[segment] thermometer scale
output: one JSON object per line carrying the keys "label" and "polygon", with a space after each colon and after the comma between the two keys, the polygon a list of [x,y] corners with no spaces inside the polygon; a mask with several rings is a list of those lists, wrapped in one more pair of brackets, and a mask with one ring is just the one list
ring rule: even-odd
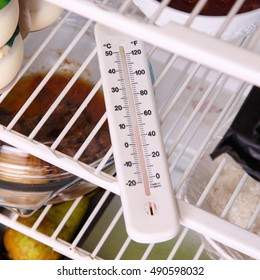
{"label": "thermometer scale", "polygon": [[169,240],[177,234],[179,229],[179,220],[176,202],[173,190],[158,117],[149,67],[142,42],[97,23],[95,30],[95,36],[96,40],[105,101],[116,170],[127,233],[133,240],[143,243],[154,243]]}

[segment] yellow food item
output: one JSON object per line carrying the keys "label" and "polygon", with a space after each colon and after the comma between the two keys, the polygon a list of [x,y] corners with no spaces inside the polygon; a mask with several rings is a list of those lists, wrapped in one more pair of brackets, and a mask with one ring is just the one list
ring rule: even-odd
{"label": "yellow food item", "polygon": [[[50,247],[11,228],[8,228],[4,234],[4,245],[10,259],[17,260],[57,260],[63,256]],[[58,238],[68,242],[72,241],[73,238],[80,225],[89,205],[90,199],[97,191],[97,190],[85,196],[81,200],[64,226],[58,236]],[[68,201],[52,206],[37,229],[38,231],[47,235],[51,236],[74,201]],[[31,227],[43,211],[41,208],[28,218],[19,217],[18,221],[26,226]]]}

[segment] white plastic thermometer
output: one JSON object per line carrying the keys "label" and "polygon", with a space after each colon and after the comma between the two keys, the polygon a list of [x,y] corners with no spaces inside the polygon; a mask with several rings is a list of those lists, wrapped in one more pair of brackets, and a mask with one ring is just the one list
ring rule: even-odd
{"label": "white plastic thermometer", "polygon": [[120,193],[127,233],[133,240],[143,243],[153,243],[165,241],[174,237],[179,229],[179,218],[174,194],[172,186],[156,108],[154,94],[146,55],[141,42],[104,26],[97,24],[95,30],[97,46],[108,120],[118,181],[120,186]]}

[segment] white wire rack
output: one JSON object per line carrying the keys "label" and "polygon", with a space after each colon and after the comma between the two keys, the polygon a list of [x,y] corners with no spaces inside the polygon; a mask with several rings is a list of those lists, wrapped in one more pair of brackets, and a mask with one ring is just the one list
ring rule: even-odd
{"label": "white wire rack", "polygon": [[[183,190],[191,171],[196,165],[201,155],[221,124],[233,117],[244,100],[252,85],[260,86],[259,76],[260,72],[260,30],[255,24],[247,34],[242,34],[231,41],[223,40],[221,36],[238,10],[243,1],[238,1],[215,35],[206,34],[193,30],[191,24],[204,0],[200,2],[185,24],[171,23],[164,26],[155,25],[156,21],[169,1],[163,1],[157,11],[148,20],[131,1],[127,1],[47,0],[66,9],[63,16],[50,27],[38,32],[29,34],[25,41],[25,48],[31,51],[15,81],[34,69],[34,64],[41,59],[41,55],[49,51],[50,45],[58,43],[61,35],[72,22],[76,20],[76,27],[71,35],[66,35],[68,40],[61,54],[57,56],[44,79],[34,91],[33,96],[37,96],[44,85],[61,65],[78,46],[82,46],[81,39],[86,35],[93,40],[86,52],[80,53],[80,66],[70,82],[53,105],[55,108],[77,78],[91,64],[99,75],[96,51],[93,34],[93,25],[98,22],[144,40],[147,46],[147,54],[153,68],[155,80],[154,85],[165,144],[167,152],[174,190],[177,198],[182,227],[177,237],[165,243],[145,245],[133,242],[127,235],[125,231],[117,182],[115,177],[101,171],[112,154],[111,148],[99,165],[95,168],[80,161],[80,156],[106,119],[105,113],[74,157],[60,154],[56,149],[58,145],[90,100],[86,100],[51,147],[38,143],[34,138],[41,127],[46,121],[51,111],[47,111],[43,118],[29,136],[16,133],[13,128],[33,100],[31,97],[7,126],[0,125],[0,139],[105,189],[75,238],[71,244],[57,238],[58,234],[81,198],[77,198],[57,229],[51,237],[37,231],[37,227],[51,206],[46,206],[45,210],[32,228],[20,224],[17,220],[18,216],[5,209],[0,213],[0,223],[7,227],[11,227],[54,248],[65,256],[72,259],[172,259],[201,259],[208,258],[204,251],[205,246],[210,246],[218,258],[231,259],[237,257],[233,250],[251,258],[260,259],[260,244],[258,235],[249,230],[259,216],[259,203],[244,229],[225,219],[243,185],[244,176],[220,217],[204,209],[203,204],[213,184],[208,184],[199,199],[194,204],[183,199]],[[91,97],[102,86],[98,76]],[[9,89],[0,96],[1,103],[8,95]],[[218,173],[211,180],[217,179]],[[224,168],[223,162],[219,168]]]}

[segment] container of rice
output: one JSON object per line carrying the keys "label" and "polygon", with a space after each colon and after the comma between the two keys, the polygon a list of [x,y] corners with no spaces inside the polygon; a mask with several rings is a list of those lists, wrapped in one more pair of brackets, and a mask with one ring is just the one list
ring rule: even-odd
{"label": "container of rice", "polygon": [[[205,210],[226,220],[235,225],[248,230],[255,234],[260,235],[260,219],[259,215],[255,215],[260,203],[260,183],[248,175],[236,161],[228,155],[224,154],[213,160],[210,155],[221,139],[231,122],[227,122],[215,135],[197,161],[185,183],[182,195],[185,200],[194,205],[196,205]],[[223,259],[227,256],[231,259],[238,259],[243,260],[252,258],[215,241],[210,242],[206,237],[200,235],[201,238],[209,255],[214,259]],[[204,194],[205,198],[201,204],[197,205],[198,201]],[[212,246],[213,242],[216,246]]]}

